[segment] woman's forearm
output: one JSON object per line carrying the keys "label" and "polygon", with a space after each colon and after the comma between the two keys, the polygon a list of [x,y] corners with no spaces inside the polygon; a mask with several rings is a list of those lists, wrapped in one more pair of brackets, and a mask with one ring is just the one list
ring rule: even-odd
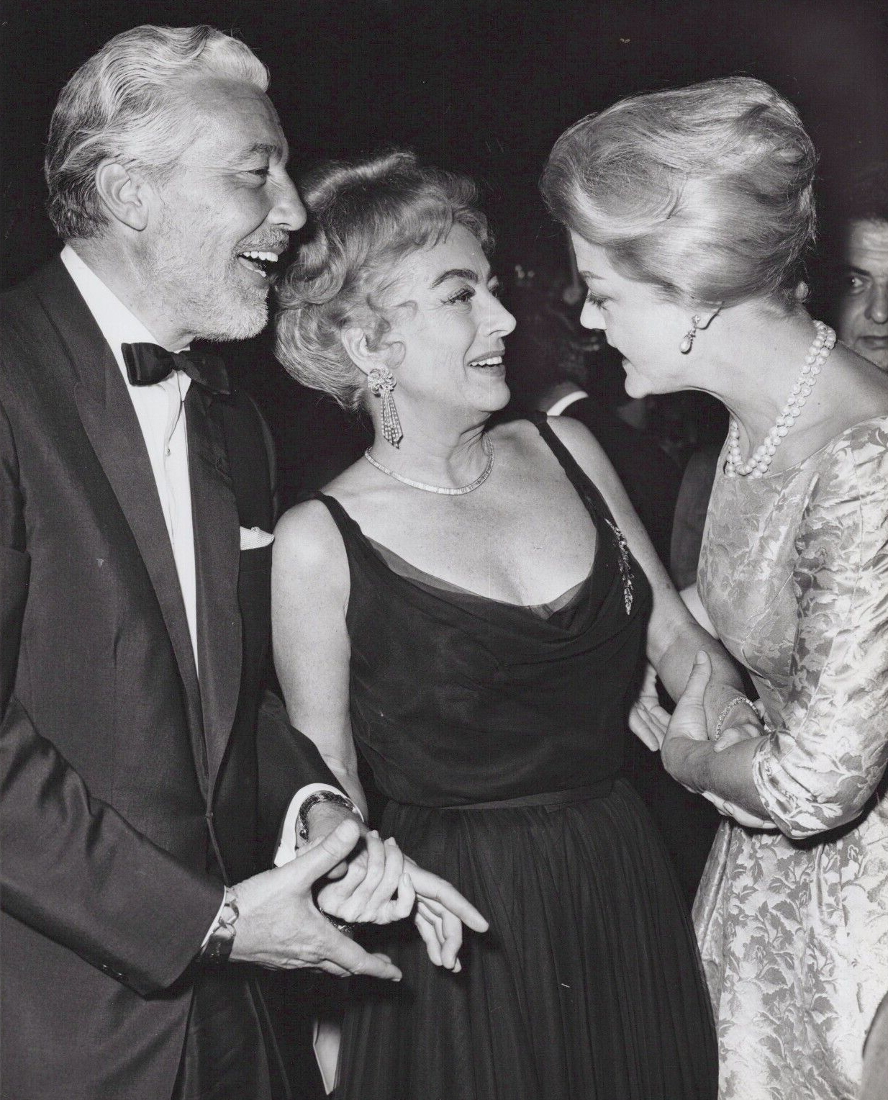
{"label": "woman's forearm", "polygon": [[[675,702],[681,697],[687,685],[697,652],[702,649],[709,655],[712,667],[712,674],[706,689],[703,703],[709,737],[714,736],[717,721],[729,702],[738,696],[746,696],[740,675],[734,663],[721,644],[697,624],[688,622],[675,635],[654,663],[658,676]],[[750,718],[752,713],[748,707],[738,707],[737,712],[730,715],[731,719]]]}
{"label": "woman's forearm", "polygon": [[356,763],[350,766],[344,762],[341,758],[322,753],[322,757],[327,765],[346,793],[360,810],[366,822],[368,815],[368,809],[367,800],[358,776]]}

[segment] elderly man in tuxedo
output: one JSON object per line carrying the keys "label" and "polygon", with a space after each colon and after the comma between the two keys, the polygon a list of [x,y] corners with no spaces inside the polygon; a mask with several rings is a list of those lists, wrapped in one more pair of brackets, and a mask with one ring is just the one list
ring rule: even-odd
{"label": "elderly man in tuxedo", "polygon": [[[314,902],[336,918],[386,921],[410,912],[414,888],[434,911],[438,958],[454,966],[460,916],[481,930],[485,922],[450,886],[414,866],[406,879],[401,854],[361,827],[311,744],[287,725],[282,705],[261,691],[268,638],[273,465],[263,424],[251,400],[231,387],[220,360],[188,350],[195,339],[230,340],[256,335],[266,323],[269,270],[306,216],[286,169],[287,145],[265,89],[268,73],[245,45],[210,28],[137,28],[112,40],[68,81],[54,113],[46,155],[50,216],[65,244],[60,256],[4,298],[0,418],[0,545],[2,818],[3,1090],[17,1100],[161,1100],[168,1097],[260,1100],[282,1092],[253,964],[398,979],[397,969],[339,932]],[[302,846],[289,863],[260,873],[259,835],[282,828],[283,844],[294,848],[298,820]]]}

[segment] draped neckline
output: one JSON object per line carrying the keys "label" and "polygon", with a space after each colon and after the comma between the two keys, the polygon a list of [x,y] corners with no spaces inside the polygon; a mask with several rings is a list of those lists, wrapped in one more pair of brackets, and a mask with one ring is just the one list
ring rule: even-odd
{"label": "draped neckline", "polygon": [[[519,619],[526,624],[535,623],[544,629],[549,626],[559,632],[570,631],[575,612],[588,607],[593,621],[611,590],[604,572],[609,557],[615,557],[616,550],[609,550],[612,542],[602,530],[603,523],[586,507],[597,532],[596,548],[593,560],[586,577],[566,591],[576,590],[568,602],[547,616],[541,616],[535,609],[545,605],[535,604],[521,604],[483,595],[458,586],[443,587],[400,574],[384,559],[381,549],[399,559],[418,573],[425,572],[367,536],[358,523],[335,497],[316,490],[311,496],[322,501],[339,516],[353,536],[353,544],[361,549],[365,558],[377,572],[397,585],[405,592],[443,602],[453,608],[472,614],[483,608],[500,610],[506,617]],[[453,583],[426,573],[427,577],[449,586]]]}

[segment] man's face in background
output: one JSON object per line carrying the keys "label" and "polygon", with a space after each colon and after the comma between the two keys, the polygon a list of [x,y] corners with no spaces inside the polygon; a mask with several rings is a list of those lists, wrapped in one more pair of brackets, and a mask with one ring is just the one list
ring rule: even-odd
{"label": "man's face in background", "polygon": [[837,315],[837,331],[839,339],[856,352],[871,361],[883,371],[888,372],[888,221],[876,220],[854,220],[849,223],[845,241],[844,253],[839,269]]}

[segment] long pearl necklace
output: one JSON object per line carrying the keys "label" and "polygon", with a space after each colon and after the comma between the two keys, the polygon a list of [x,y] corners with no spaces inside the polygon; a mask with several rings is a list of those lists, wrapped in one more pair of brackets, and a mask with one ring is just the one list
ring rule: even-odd
{"label": "long pearl necklace", "polygon": [[485,433],[482,437],[482,448],[487,456],[487,463],[480,475],[470,484],[460,487],[446,487],[427,484],[401,475],[383,465],[373,457],[369,448],[365,451],[364,456],[371,465],[384,474],[410,487],[440,495],[457,496],[465,495],[472,492],[481,486],[488,478],[493,468],[494,456],[493,444]]}
{"label": "long pearl necklace", "polygon": [[730,419],[725,467],[726,477],[749,476],[754,479],[760,478],[768,471],[777,449],[799,415],[836,340],[836,333],[821,321],[814,321],[816,334],[798,378],[781,413],[763,441],[745,463],[741,460],[739,440],[739,426],[733,415]]}

